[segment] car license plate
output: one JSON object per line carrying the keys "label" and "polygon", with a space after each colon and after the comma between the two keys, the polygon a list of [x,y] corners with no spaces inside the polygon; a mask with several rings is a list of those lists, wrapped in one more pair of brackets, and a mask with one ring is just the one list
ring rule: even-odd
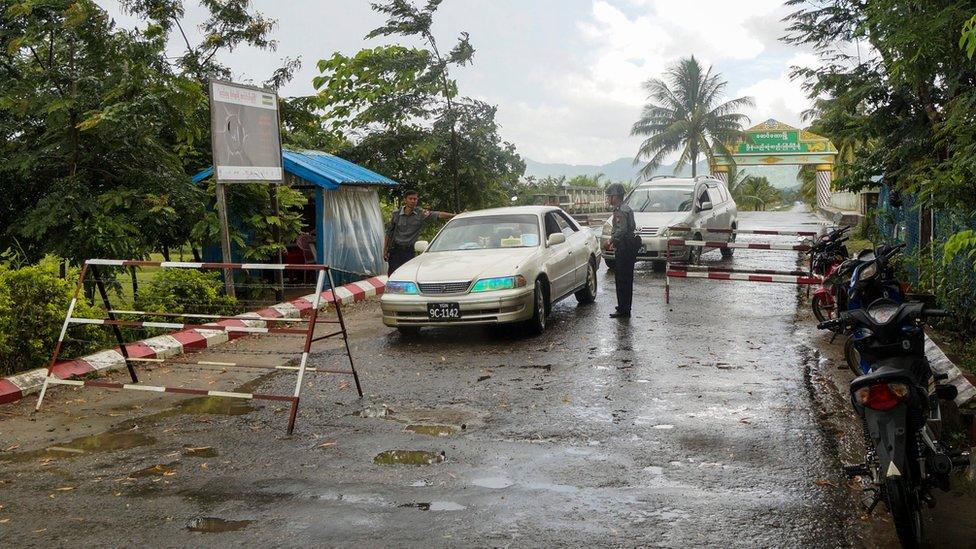
{"label": "car license plate", "polygon": [[427,306],[428,317],[432,320],[446,320],[461,319],[461,314],[459,304],[455,302],[448,302],[444,303],[428,303]]}

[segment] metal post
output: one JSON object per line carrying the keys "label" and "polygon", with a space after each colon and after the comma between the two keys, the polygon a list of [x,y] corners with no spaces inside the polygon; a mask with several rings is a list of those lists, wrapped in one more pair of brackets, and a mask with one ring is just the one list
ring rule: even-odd
{"label": "metal post", "polygon": [[[229,225],[225,192],[225,184],[216,179],[215,187],[216,195],[216,206],[218,213],[220,229],[220,235],[222,262],[227,263],[233,262],[231,248],[229,232]],[[233,277],[233,271],[230,269],[224,269],[226,295],[236,298]]]}
{"label": "metal post", "polygon": [[665,292],[666,304],[670,304],[670,278],[668,272],[670,270],[671,248],[670,240],[671,238],[671,232],[669,228],[666,232],[667,236],[666,251],[665,276],[666,283],[665,286]]}
{"label": "metal post", "polygon": [[333,300],[342,334],[350,365],[351,370],[353,374],[359,397],[362,398],[363,394],[358,374],[355,368],[349,346],[347,332],[344,321],[339,300],[335,293],[335,287],[330,267],[326,267],[330,288],[333,296]]}
{"label": "metal post", "polygon": [[[272,273],[275,279],[275,285],[276,301],[280,303],[284,301],[284,285],[283,270],[276,270]],[[269,188],[273,215],[280,220],[280,208],[276,183],[271,183]],[[276,244],[281,245],[281,233],[279,225],[274,225],[273,230],[273,238]],[[283,258],[280,246],[277,253],[277,264],[283,264]]]}
{"label": "metal post", "polygon": [[[35,409],[35,411],[39,410],[44,398],[48,384],[48,378],[52,375],[52,371],[61,349],[62,343],[65,337],[68,326],[85,280],[88,268],[87,261],[82,266],[82,267],[72,300],[70,301],[66,316],[47,369],[47,373],[44,380]],[[65,269],[65,275],[67,275],[67,269]]]}
{"label": "metal post", "polygon": [[[124,358],[128,370],[133,383],[139,382],[134,369],[128,355],[119,325],[113,323],[112,328],[113,332],[119,345],[120,352]],[[106,289],[103,282],[98,273],[97,267],[92,264],[91,269],[95,279],[96,286],[101,296],[109,320],[115,321],[116,319],[111,306]]]}
{"label": "metal post", "polygon": [[298,376],[297,378],[287,432],[288,436],[292,434],[297,416],[297,412],[301,389],[312,342],[318,314],[325,277],[325,271],[321,269],[317,278],[315,294],[313,305],[308,322],[309,326],[298,371]]}

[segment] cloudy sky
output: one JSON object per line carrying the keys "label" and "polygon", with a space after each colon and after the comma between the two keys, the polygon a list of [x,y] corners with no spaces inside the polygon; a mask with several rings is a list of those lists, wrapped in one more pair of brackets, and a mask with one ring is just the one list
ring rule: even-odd
{"label": "cloudy sky", "polygon": [[[778,41],[785,32],[783,0],[445,0],[435,19],[435,33],[445,50],[461,31],[468,31],[476,51],[474,65],[454,72],[463,93],[496,105],[503,138],[516,144],[520,153],[536,161],[578,164],[601,164],[635,154],[640,140],[628,135],[645,99],[640,84],[648,78],[660,77],[666,67],[680,57],[694,55],[727,78],[729,97],[753,96],[757,107],[747,112],[754,124],[771,117],[792,125],[802,125],[801,112],[810,105],[798,84],[789,80],[790,66],[814,64],[814,55]],[[302,57],[303,69],[283,91],[284,95],[311,95],[316,61],[338,51],[350,55],[362,48],[388,43],[390,39],[363,40],[366,33],[383,23],[383,18],[370,9],[369,0],[254,0],[255,9],[279,22],[274,34],[280,45],[275,52],[239,49],[221,56],[238,81],[263,81],[284,57]],[[122,26],[133,26],[137,22],[119,12],[117,0],[98,0]],[[185,0],[189,25],[200,22],[201,13],[193,0]]]}

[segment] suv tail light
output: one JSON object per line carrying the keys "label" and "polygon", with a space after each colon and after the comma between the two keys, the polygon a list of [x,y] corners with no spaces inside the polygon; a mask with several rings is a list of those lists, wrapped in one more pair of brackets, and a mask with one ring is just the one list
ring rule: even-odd
{"label": "suv tail light", "polygon": [[905,399],[909,392],[909,388],[906,384],[900,383],[880,383],[860,388],[854,394],[856,401],[863,406],[875,410],[884,411],[892,409]]}

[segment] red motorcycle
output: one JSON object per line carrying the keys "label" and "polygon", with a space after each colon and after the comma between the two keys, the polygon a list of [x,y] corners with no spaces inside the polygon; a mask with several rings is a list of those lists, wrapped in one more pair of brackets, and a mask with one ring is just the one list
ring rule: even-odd
{"label": "red motorcycle", "polygon": [[844,243],[849,239],[843,235],[852,227],[842,227],[831,231],[824,235],[810,248],[810,273],[821,277],[823,281],[814,291],[811,303],[814,315],[819,322],[835,318],[838,309],[835,297],[834,286],[838,279],[837,272],[840,267],[849,257],[849,253]]}

